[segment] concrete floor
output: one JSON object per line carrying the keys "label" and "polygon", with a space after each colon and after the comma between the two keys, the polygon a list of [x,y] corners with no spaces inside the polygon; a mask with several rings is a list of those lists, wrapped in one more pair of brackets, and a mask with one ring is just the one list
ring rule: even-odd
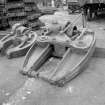
{"label": "concrete floor", "polygon": [[25,77],[23,77],[23,76],[18,73],[20,72],[18,72],[21,67],[22,67],[22,63],[24,58],[20,58],[12,60],[9,60],[5,57],[0,57],[0,103],[1,103],[9,98],[16,90],[22,86],[25,81]]}
{"label": "concrete floor", "polygon": [[[91,58],[91,59],[88,66],[84,71],[84,72],[67,84],[65,87],[61,88],[53,86],[41,80],[36,79],[32,78],[28,78],[21,75],[18,71],[21,69],[23,61],[24,61],[24,57],[22,58],[8,60],[8,59],[4,57],[0,57],[0,105],[105,105],[105,90],[104,92],[105,86],[105,58]],[[101,39],[105,40],[105,20],[103,19],[98,19],[100,20],[93,21],[88,23],[87,26],[95,31],[96,35],[96,39]]]}

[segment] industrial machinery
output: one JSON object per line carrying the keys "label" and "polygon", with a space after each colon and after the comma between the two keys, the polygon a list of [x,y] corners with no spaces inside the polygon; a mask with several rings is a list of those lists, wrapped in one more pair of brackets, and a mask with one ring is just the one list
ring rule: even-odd
{"label": "industrial machinery", "polygon": [[12,27],[12,32],[11,30],[10,34],[7,35],[0,40],[0,44],[1,54],[4,55],[5,55],[9,58],[17,57],[22,56],[26,54],[28,50],[32,45],[35,41],[37,36],[36,32],[34,32],[18,23],[16,24]]}
{"label": "industrial machinery", "polygon": [[87,19],[87,20],[91,20],[95,18],[95,16],[97,16],[99,14],[105,13],[105,0],[78,0],[81,7],[83,7],[84,13]]}
{"label": "industrial machinery", "polygon": [[[27,75],[30,77],[40,78],[50,83],[55,85],[62,86],[72,79],[81,72],[83,67],[86,65],[93,53],[95,48],[95,41],[94,32],[84,28],[81,30],[74,30],[74,28],[70,22],[64,29],[62,32],[58,32],[58,34],[53,32],[54,33],[48,33],[45,35],[39,36],[37,39],[37,43],[34,43],[34,44],[30,49],[27,54],[24,62],[23,67],[21,71],[22,74]],[[74,32],[77,31],[76,33]],[[74,37],[76,38],[71,38]]]}

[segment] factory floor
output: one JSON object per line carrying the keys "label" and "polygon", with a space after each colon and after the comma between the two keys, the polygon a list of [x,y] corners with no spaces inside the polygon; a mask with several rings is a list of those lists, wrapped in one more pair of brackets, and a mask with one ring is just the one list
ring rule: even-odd
{"label": "factory floor", "polygon": [[[22,76],[19,72],[19,71],[22,67],[22,65],[24,61],[24,57],[21,58],[11,59],[10,60],[5,57],[0,57],[0,105],[105,105],[105,90],[104,92],[105,86],[105,58],[100,58],[92,57],[88,65],[82,73],[70,82],[65,86],[63,87],[59,87],[53,86],[46,82],[39,79],[29,78],[26,76]],[[104,19],[100,17],[100,18],[93,21],[87,23],[87,27],[92,29],[95,31],[96,39],[102,39],[104,42],[105,38],[105,19]],[[81,19],[80,17],[79,24],[80,26],[81,20]],[[73,18],[76,16],[75,15],[71,17]]]}

